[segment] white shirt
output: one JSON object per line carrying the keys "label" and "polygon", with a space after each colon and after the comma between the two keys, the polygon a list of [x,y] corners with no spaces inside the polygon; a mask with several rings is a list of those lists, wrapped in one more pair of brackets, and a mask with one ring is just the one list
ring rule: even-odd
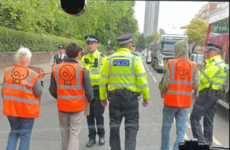
{"label": "white shirt", "polygon": [[[53,55],[50,61],[50,66],[53,66],[54,62],[54,56],[56,55]],[[63,55],[59,54],[58,53],[59,59],[61,59],[59,58],[63,59],[65,55],[66,54],[61,54]],[[61,57],[59,56],[61,55]]]}

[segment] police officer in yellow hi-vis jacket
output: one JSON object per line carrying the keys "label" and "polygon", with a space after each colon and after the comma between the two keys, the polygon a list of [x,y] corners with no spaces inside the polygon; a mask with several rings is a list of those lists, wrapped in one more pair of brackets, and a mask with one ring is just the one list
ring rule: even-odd
{"label": "police officer in yellow hi-vis jacket", "polygon": [[[107,97],[109,100],[110,130],[110,144],[111,150],[121,150],[119,129],[122,121],[123,116],[125,119],[125,150],[136,150],[136,140],[137,134],[139,127],[139,113],[138,108],[139,106],[138,99],[140,92],[143,94],[143,106],[147,106],[150,98],[149,93],[149,87],[147,81],[147,75],[141,58],[137,55],[131,51],[132,45],[132,34],[128,33],[117,38],[118,43],[119,41],[120,48],[114,53],[108,57],[104,65],[101,76],[100,89],[100,98],[104,107],[107,105]],[[106,85],[108,85],[108,96],[107,96]]]}
{"label": "police officer in yellow hi-vis jacket", "polygon": [[[227,73],[227,69],[226,65],[219,54],[222,48],[220,46],[210,43],[206,45],[208,46],[206,51],[208,55],[208,59],[205,60],[206,62],[205,68],[200,72],[199,73],[200,77],[200,81],[201,83],[198,89],[199,91],[199,95],[194,104],[194,106],[192,112],[190,116],[191,125],[192,129],[193,137],[198,139],[199,142],[206,142],[210,144],[208,145],[212,145],[213,126],[213,122],[216,109],[217,102],[220,96],[220,95],[225,78]],[[200,121],[202,116],[203,116],[203,125],[204,125],[203,129],[204,129],[202,134],[202,129],[200,124],[199,121]]]}
{"label": "police officer in yellow hi-vis jacket", "polygon": [[[93,146],[96,142],[96,134],[100,135],[99,136],[99,145],[104,145],[105,141],[104,134],[105,134],[104,125],[104,118],[103,114],[104,112],[104,108],[101,103],[100,101],[99,92],[99,87],[101,75],[101,71],[103,66],[106,59],[106,57],[101,54],[97,49],[98,45],[98,37],[94,35],[88,35],[84,37],[87,43],[88,51],[81,59],[81,60],[80,64],[84,66],[89,72],[89,76],[91,80],[91,84],[93,88],[94,96],[94,97],[90,104],[90,114],[87,118],[88,127],[89,133],[88,138],[89,136],[89,140],[86,144],[87,148]],[[95,122],[97,127],[97,131],[96,132]]]}

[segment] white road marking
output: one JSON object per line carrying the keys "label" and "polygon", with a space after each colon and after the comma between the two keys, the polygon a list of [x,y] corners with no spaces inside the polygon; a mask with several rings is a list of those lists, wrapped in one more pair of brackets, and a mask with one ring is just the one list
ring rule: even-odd
{"label": "white road marking", "polygon": [[[223,145],[216,139],[213,135],[213,142],[217,145]],[[202,133],[204,131],[203,126],[201,125],[202,129]]]}
{"label": "white road marking", "polygon": [[[190,125],[187,121],[186,123],[187,127],[190,128],[192,127]],[[188,112],[188,118],[190,121],[190,114]]]}
{"label": "white road marking", "polygon": [[192,128],[191,127],[187,121],[186,123],[188,128]]}
{"label": "white road marking", "polygon": [[217,145],[223,145],[216,139],[213,135],[213,142]]}
{"label": "white road marking", "polygon": [[152,74],[149,70],[150,75],[152,75]]}
{"label": "white road marking", "polygon": [[152,77],[155,82],[157,82],[157,81],[153,75]]}
{"label": "white road marking", "polygon": [[185,134],[184,139],[187,140],[189,139],[186,133]]}
{"label": "white road marking", "polygon": [[[217,145],[223,145],[216,139],[213,135],[213,142]],[[187,123],[188,128],[192,128],[191,127],[187,121],[186,125]],[[201,125],[202,129],[202,133],[204,131],[203,126]],[[188,114],[188,118],[190,118],[190,114]]]}

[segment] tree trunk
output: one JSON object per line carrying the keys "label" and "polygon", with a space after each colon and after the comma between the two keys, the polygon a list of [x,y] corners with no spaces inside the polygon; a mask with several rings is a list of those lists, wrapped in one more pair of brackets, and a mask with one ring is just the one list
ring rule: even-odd
{"label": "tree trunk", "polygon": [[192,52],[193,54],[198,43],[196,40],[192,45]]}

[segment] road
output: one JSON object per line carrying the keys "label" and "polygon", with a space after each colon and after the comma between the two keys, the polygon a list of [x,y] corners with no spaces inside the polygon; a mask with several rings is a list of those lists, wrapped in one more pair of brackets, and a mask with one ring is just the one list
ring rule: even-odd
{"label": "road", "polygon": [[[158,85],[161,79],[162,74],[155,72],[150,65],[145,64],[148,77],[148,81],[150,90],[150,94],[151,98],[149,106],[145,108],[140,104],[139,110],[140,114],[140,128],[138,133],[137,142],[137,150],[160,150],[162,117],[163,99],[160,98],[160,94],[158,89]],[[55,99],[50,95],[48,89],[50,81],[48,77],[44,83],[44,90],[42,96],[41,109],[40,116],[35,122],[33,129],[31,140],[31,145],[30,150],[61,150],[61,136],[59,126],[57,108],[57,103]],[[214,145],[218,145],[229,146],[229,111],[218,105],[218,108],[215,116],[214,123]],[[86,118],[84,117],[82,125],[82,129],[80,133],[80,150],[89,150],[87,149],[96,150],[98,149],[103,150],[109,150],[109,120],[108,107],[106,107],[104,115],[105,117],[106,142],[104,146],[100,146],[97,144],[90,148],[85,147],[85,145],[88,140],[88,131],[87,127]],[[10,128],[8,122],[7,117],[2,115],[2,106],[1,104],[0,107],[0,150],[4,150],[6,146],[7,141]],[[170,135],[170,143],[171,149],[176,137],[175,123],[174,125],[173,123]],[[187,124],[187,128],[185,138],[191,140],[192,136],[190,122],[188,118]],[[124,149],[124,127],[123,122],[120,130],[122,145],[122,149]],[[2,105],[2,99],[1,97],[0,99]],[[191,106],[190,111],[191,113],[192,108]],[[98,143],[98,137],[97,140]]]}

